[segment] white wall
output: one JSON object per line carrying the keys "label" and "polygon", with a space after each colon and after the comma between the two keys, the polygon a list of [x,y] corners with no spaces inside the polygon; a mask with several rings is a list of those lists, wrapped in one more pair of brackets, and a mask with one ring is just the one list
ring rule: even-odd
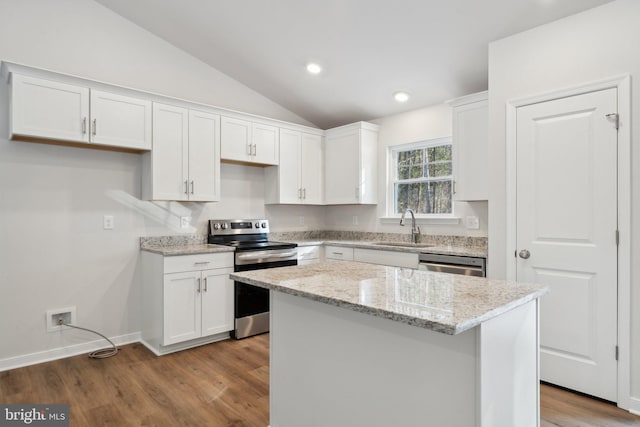
{"label": "white wall", "polygon": [[[2,291],[0,302],[0,360],[95,339],[92,335],[69,333],[45,333],[45,309],[77,306],[77,322],[113,337],[138,331],[140,306],[137,265],[139,236],[177,234],[178,214],[191,213],[198,233],[206,233],[205,220],[211,218],[264,215],[264,174],[261,168],[230,165],[222,165],[222,202],[209,204],[140,202],[140,155],[8,141],[5,110],[6,97],[1,97],[0,138],[0,284]],[[0,59],[61,72],[303,124],[310,124],[271,101],[90,0],[0,0]],[[101,228],[104,214],[115,215],[115,231],[105,231]]]}
{"label": "white wall", "polygon": [[[371,122],[380,126],[378,144],[378,206],[327,206],[326,223],[327,227],[334,230],[349,230],[370,231],[394,233],[408,233],[407,227],[399,227],[398,221],[385,222],[379,220],[387,215],[386,197],[387,185],[387,155],[389,146],[402,144],[443,137],[452,136],[452,109],[446,103],[414,110],[404,113],[378,119]],[[419,225],[423,234],[455,235],[468,236],[487,236],[487,202],[454,202],[454,215],[461,218],[460,224],[449,224],[427,223]],[[467,230],[464,224],[464,218],[469,215],[478,216],[480,220],[480,230]],[[358,225],[353,224],[353,216],[357,216]]]}
{"label": "white wall", "polygon": [[632,117],[624,118],[631,124],[632,136],[632,212],[637,212],[632,217],[632,236],[621,236],[632,241],[632,332],[632,396],[640,397],[640,275],[640,214],[640,188],[636,174],[640,169],[640,150],[636,149],[639,138],[640,116],[637,112],[640,88],[636,81],[640,76],[640,57],[637,53],[640,36],[640,3],[636,0],[619,0],[602,6],[508,38],[492,43],[489,50],[490,163],[489,244],[489,274],[495,278],[505,277],[507,259],[514,259],[506,256],[505,225],[506,214],[505,197],[506,186],[505,169],[505,103],[510,100],[574,86],[628,73],[632,75]]}

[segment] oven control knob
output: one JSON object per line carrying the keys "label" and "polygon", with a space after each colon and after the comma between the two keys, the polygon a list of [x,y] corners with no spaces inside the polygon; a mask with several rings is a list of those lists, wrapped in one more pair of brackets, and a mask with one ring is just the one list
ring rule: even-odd
{"label": "oven control knob", "polygon": [[213,226],[214,230],[219,230],[220,228],[220,224],[218,223],[214,223]]}
{"label": "oven control knob", "polygon": [[257,223],[256,221],[255,226],[256,229],[260,227],[260,223],[258,221]]}
{"label": "oven control knob", "polygon": [[264,221],[261,225],[262,228],[266,228],[267,227],[267,223],[265,222]]}
{"label": "oven control knob", "polygon": [[222,230],[227,229],[227,225],[226,223],[222,223],[221,226],[221,228],[224,229]]}

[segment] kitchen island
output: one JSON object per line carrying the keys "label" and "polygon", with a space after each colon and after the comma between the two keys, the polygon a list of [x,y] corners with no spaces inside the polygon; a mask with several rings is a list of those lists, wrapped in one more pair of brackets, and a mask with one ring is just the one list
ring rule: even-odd
{"label": "kitchen island", "polygon": [[341,261],[230,274],[232,279],[270,289],[271,303],[270,417],[271,427],[312,426],[382,426],[525,427],[539,425],[538,358],[538,299],[547,289],[539,286],[351,262]]}

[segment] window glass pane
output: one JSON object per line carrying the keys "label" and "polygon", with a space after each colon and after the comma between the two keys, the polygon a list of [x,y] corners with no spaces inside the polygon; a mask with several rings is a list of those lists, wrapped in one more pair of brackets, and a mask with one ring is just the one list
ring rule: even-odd
{"label": "window glass pane", "polygon": [[410,179],[410,175],[411,169],[412,168],[404,166],[402,167],[398,167],[397,178],[397,179],[401,180]]}
{"label": "window glass pane", "polygon": [[428,174],[424,175],[430,177],[435,177],[450,176],[452,173],[452,166],[451,162],[445,162],[441,163],[430,164],[424,168],[428,168]]}
{"label": "window glass pane", "polygon": [[452,205],[451,200],[451,181],[440,181],[429,183],[428,209],[428,213],[441,214],[446,214],[451,213],[451,209]]}

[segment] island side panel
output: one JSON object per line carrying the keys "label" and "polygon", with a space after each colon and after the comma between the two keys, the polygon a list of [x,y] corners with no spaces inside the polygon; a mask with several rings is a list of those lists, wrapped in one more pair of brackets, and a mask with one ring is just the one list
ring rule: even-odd
{"label": "island side panel", "polygon": [[482,324],[477,328],[479,348],[479,382],[480,410],[482,421],[482,427],[539,427],[539,377],[538,324],[538,298],[526,304],[505,313]]}
{"label": "island side panel", "polygon": [[476,414],[478,385],[477,332],[473,329],[454,336],[444,334],[278,292],[271,291],[271,322],[270,427],[327,427],[449,426],[479,426],[479,418]]}

